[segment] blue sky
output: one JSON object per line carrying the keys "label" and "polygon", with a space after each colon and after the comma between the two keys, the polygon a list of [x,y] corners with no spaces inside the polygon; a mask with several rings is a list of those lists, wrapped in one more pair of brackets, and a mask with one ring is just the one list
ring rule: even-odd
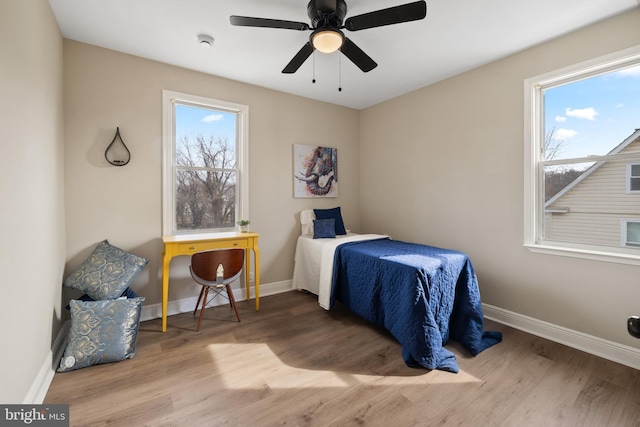
{"label": "blue sky", "polygon": [[545,134],[555,128],[555,138],[562,141],[561,151],[556,159],[606,154],[640,127],[640,65],[620,71],[606,74],[554,88],[546,89],[544,97],[545,119]]}
{"label": "blue sky", "polygon": [[201,135],[207,138],[212,135],[223,138],[227,137],[229,142],[235,141],[236,129],[236,114],[221,111],[176,104],[176,137],[179,142],[183,136],[187,136],[190,140],[194,140],[197,135]]}

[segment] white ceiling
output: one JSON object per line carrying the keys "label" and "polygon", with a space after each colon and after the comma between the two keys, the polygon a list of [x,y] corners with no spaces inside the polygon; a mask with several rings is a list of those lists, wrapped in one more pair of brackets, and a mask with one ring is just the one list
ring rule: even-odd
{"label": "white ceiling", "polygon": [[[239,81],[340,105],[361,109],[474,68],[606,18],[637,7],[640,0],[491,0],[483,2],[475,0],[427,0],[427,17],[423,20],[353,32],[344,31],[346,35],[378,63],[378,67],[365,74],[338,52],[331,54],[317,53],[310,57],[295,74],[282,74],[281,70],[308,40],[310,32],[265,28],[236,27],[229,24],[229,15],[261,17],[310,23],[306,11],[308,0],[49,0],[64,37],[90,44]],[[348,8],[346,18],[368,12],[407,3],[412,0],[346,0]],[[197,44],[197,36],[202,33],[214,36],[214,47]],[[314,58],[316,84],[312,83]]]}

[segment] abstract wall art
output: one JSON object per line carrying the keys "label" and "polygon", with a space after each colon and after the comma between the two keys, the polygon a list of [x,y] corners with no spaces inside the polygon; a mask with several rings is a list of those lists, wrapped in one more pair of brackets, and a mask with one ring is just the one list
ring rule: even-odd
{"label": "abstract wall art", "polygon": [[293,176],[294,197],[299,198],[322,197],[338,197],[338,173],[337,148],[294,144],[293,149]]}

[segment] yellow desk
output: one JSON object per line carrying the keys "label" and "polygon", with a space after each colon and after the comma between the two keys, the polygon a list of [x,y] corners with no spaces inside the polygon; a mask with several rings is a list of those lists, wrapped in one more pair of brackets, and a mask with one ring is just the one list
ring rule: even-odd
{"label": "yellow desk", "polygon": [[211,234],[193,234],[170,236],[162,236],[164,246],[162,270],[162,331],[166,333],[169,284],[169,270],[171,259],[176,256],[191,255],[197,252],[218,249],[241,248],[245,249],[245,279],[247,300],[250,300],[250,275],[251,259],[249,250],[253,250],[255,267],[255,297],[256,311],[259,311],[259,251],[258,242],[259,234],[251,232],[226,232]]}

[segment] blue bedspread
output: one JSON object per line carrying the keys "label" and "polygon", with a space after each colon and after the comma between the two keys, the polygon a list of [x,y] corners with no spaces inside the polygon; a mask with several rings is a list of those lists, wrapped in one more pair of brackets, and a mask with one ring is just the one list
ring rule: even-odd
{"label": "blue bedspread", "polygon": [[331,304],[338,300],[352,311],[375,325],[385,327],[402,345],[403,358],[408,366],[458,372],[458,366],[453,353],[443,347],[450,338],[460,343],[474,356],[502,340],[502,333],[484,331],[483,315],[477,279],[472,265],[467,255],[457,251],[386,239],[347,243],[338,247],[335,252]]}

